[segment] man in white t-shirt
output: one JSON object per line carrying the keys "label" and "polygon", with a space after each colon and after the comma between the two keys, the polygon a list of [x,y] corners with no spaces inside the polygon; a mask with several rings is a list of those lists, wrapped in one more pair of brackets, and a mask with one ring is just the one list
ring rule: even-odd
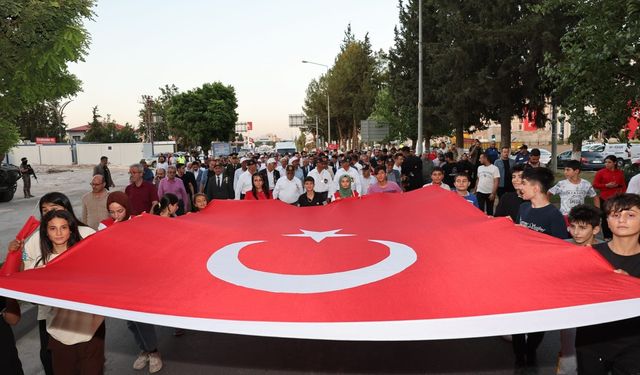
{"label": "man in white t-shirt", "polygon": [[586,196],[593,197],[595,206],[599,208],[599,200],[596,192],[592,185],[587,180],[580,178],[581,166],[580,162],[576,160],[572,160],[567,162],[564,172],[565,180],[561,180],[548,191],[547,195],[558,195],[560,198],[560,212],[566,217],[572,208],[576,206],[584,203]]}
{"label": "man in white t-shirt", "polygon": [[476,182],[476,196],[481,210],[492,216],[493,214],[495,198],[496,197],[500,179],[500,173],[499,168],[492,164],[486,154],[482,153],[478,161],[482,164],[478,168]]}
{"label": "man in white t-shirt", "polygon": [[310,171],[308,175],[314,179],[315,183],[314,189],[317,193],[321,193],[323,195],[323,199],[326,200],[333,180],[333,178],[327,168],[328,166],[328,161],[326,157],[322,157],[316,164],[316,168]]}

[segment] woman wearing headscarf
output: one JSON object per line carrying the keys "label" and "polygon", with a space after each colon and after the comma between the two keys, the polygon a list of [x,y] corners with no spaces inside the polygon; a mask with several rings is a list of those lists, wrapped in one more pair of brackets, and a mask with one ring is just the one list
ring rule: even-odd
{"label": "woman wearing headscarf", "polygon": [[334,194],[331,201],[334,201],[352,197],[359,197],[358,191],[353,191],[351,187],[351,177],[348,175],[342,175],[339,180],[339,188]]}
{"label": "woman wearing headscarf", "polygon": [[106,206],[110,217],[100,222],[98,230],[104,229],[116,223],[124,221],[129,220],[131,216],[128,197],[124,192],[118,191],[113,191],[107,198]]}

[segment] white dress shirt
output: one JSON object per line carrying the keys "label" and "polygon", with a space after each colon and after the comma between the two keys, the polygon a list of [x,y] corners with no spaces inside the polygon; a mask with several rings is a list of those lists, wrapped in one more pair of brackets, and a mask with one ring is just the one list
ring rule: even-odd
{"label": "white dress shirt", "polygon": [[265,173],[266,173],[268,182],[269,190],[271,191],[275,188],[274,175],[274,171],[270,171],[267,169]]}
{"label": "white dress shirt", "polygon": [[331,174],[327,169],[323,169],[322,172],[318,172],[317,167],[308,173],[308,177],[312,177],[315,182],[314,191],[323,193],[329,191],[332,183],[333,182],[333,178]]}
{"label": "white dress shirt", "polygon": [[252,189],[252,174],[247,170],[240,175],[234,189],[235,193],[235,199],[240,201],[241,194],[245,194]]}
{"label": "white dress shirt", "polygon": [[241,175],[245,172],[247,171],[242,169],[243,168],[239,168],[235,170],[234,177],[234,182],[233,184],[234,188],[236,187],[240,176]]}
{"label": "white dress shirt", "polygon": [[286,176],[278,179],[278,180],[273,191],[273,198],[278,199],[286,203],[292,204],[297,202],[299,197],[303,193],[303,189],[301,181],[295,176],[291,181]]}

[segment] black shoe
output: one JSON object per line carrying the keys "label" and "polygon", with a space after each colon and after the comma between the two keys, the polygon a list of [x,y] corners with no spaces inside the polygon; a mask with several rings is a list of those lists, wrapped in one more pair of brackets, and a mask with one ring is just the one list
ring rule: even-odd
{"label": "black shoe", "polygon": [[536,367],[537,365],[537,357],[536,353],[529,353],[526,358],[526,365],[530,367]]}

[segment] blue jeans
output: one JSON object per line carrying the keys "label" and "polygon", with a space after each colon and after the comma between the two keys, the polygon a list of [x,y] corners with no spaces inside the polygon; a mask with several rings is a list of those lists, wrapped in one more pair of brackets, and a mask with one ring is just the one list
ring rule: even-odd
{"label": "blue jeans", "polygon": [[153,352],[157,350],[157,337],[154,325],[143,323],[137,322],[127,321],[127,326],[129,330],[133,333],[135,341],[139,348],[141,350],[145,352]]}

